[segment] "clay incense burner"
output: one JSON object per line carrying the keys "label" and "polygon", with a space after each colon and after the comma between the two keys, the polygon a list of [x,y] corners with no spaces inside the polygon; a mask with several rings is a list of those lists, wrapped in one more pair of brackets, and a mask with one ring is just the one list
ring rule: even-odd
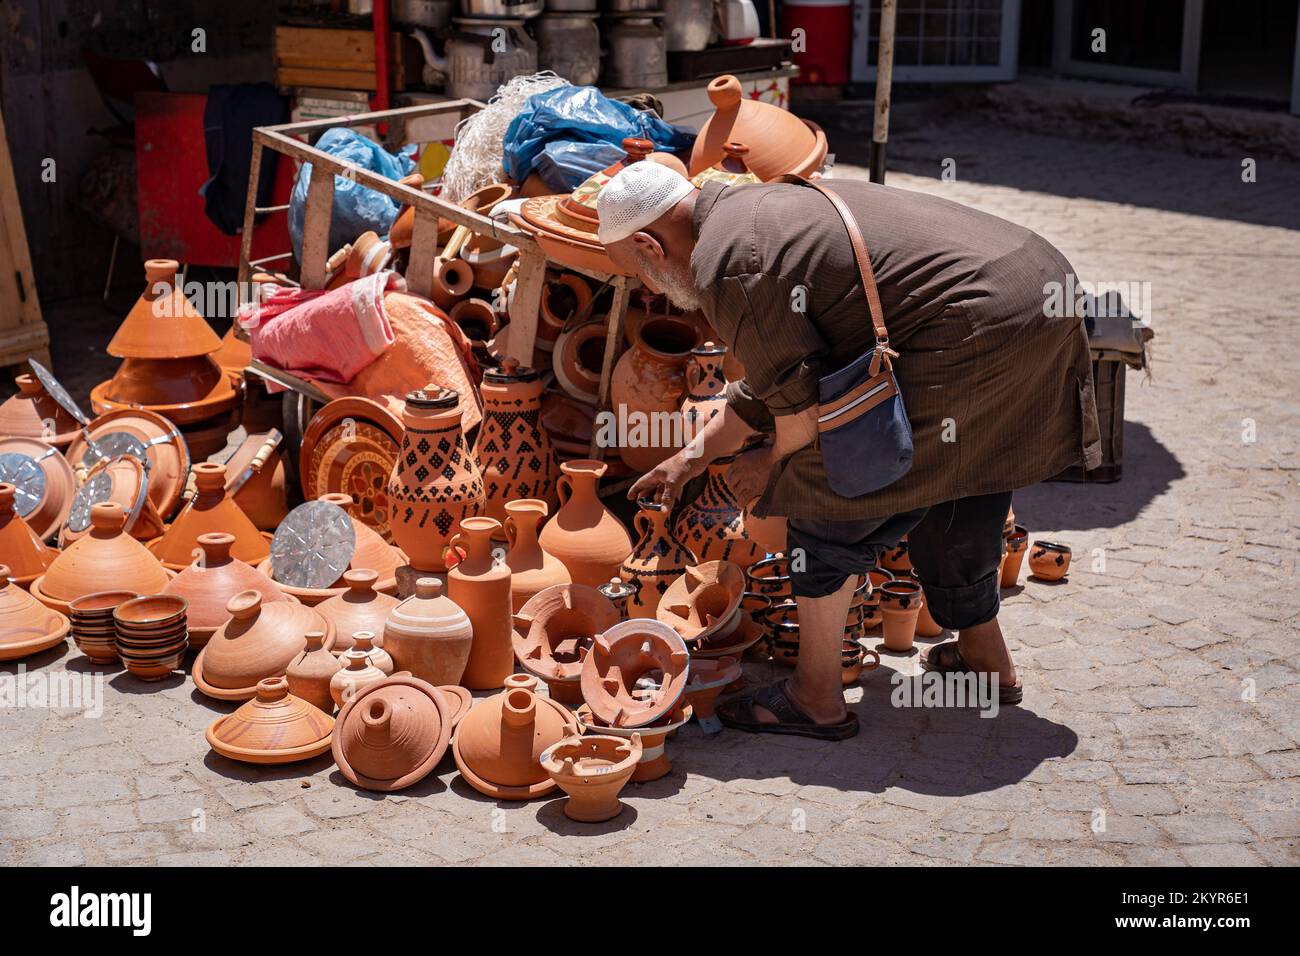
{"label": "clay incense burner", "polygon": [[596,717],[610,727],[627,728],[647,726],[669,713],[681,697],[689,678],[690,657],[682,638],[668,625],[659,621],[632,619],[620,623],[597,636],[582,665],[581,686],[584,699]]}
{"label": "clay incense burner", "polygon": [[576,821],[593,823],[614,819],[623,807],[617,796],[633,774],[643,752],[640,734],[634,733],[630,739],[596,734],[568,737],[548,747],[541,755],[540,762],[551,778],[569,797],[563,808],[567,817]]}
{"label": "clay incense burner", "polygon": [[618,614],[612,603],[597,590],[583,585],[564,584],[546,588],[529,600],[514,618],[513,647],[516,659],[529,672],[547,683],[550,697],[560,703],[578,705],[583,699],[580,684],[583,662],[596,636],[618,623]]}

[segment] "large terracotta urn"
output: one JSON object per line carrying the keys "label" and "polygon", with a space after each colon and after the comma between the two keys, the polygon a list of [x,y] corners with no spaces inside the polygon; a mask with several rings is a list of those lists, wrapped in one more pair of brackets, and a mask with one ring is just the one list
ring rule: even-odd
{"label": "large terracotta urn", "polygon": [[52,609],[67,614],[69,602],[88,594],[111,590],[130,590],[140,594],[157,594],[165,588],[171,576],[146,548],[124,531],[126,515],[120,504],[105,501],[91,508],[91,532],[73,543],[56,557],[44,574],[33,581],[30,587],[32,595]]}
{"label": "large terracotta urn", "polygon": [[187,616],[191,647],[200,647],[222,626],[231,619],[226,605],[236,594],[249,589],[258,591],[266,602],[294,600],[282,591],[270,578],[247,563],[230,556],[235,537],[225,532],[210,532],[198,536],[197,543],[202,556],[186,567],[164,587],[163,593],[183,597],[188,603]]}
{"label": "large terracotta urn", "polygon": [[504,550],[493,546],[492,536],[500,529],[500,522],[485,516],[465,518],[453,543],[464,552],[464,557],[448,574],[448,598],[464,610],[470,619],[473,634],[470,652],[460,684],[471,690],[502,688],[504,680],[515,669],[512,643],[511,570],[504,560]]}
{"label": "large terracotta urn", "polygon": [[685,443],[678,414],[686,384],[686,366],[691,360],[691,352],[700,342],[700,330],[695,324],[674,316],[655,315],[636,325],[632,334],[632,345],[618,360],[610,385],[611,407],[617,419],[626,423],[620,431],[618,446],[623,461],[636,471],[647,471],[666,459]]}
{"label": "large terracotta urn", "polygon": [[409,671],[417,677],[437,686],[460,684],[470,652],[474,629],[464,610],[444,595],[442,582],[435,577],[417,579],[415,594],[401,603],[390,612],[383,634],[383,646],[392,658],[398,670]]}
{"label": "large terracotta urn", "polygon": [[541,499],[554,506],[556,500],[555,483],[558,476],[558,467],[548,433],[541,423],[541,398],[543,386],[537,370],[520,366],[515,359],[507,358],[499,368],[485,371],[480,392],[483,402],[483,419],[474,453],[482,474],[485,497],[485,514],[503,523],[506,518],[505,504],[516,499]]}
{"label": "large terracotta urn", "polygon": [[193,562],[203,553],[198,541],[200,536],[209,533],[224,533],[234,537],[229,552],[236,560],[256,565],[270,556],[270,542],[226,492],[226,469],[222,464],[202,462],[192,466],[196,489],[195,495],[176,517],[163,536],[150,544],[150,549],[166,567],[179,571]]}
{"label": "large terracotta urn", "polygon": [[16,510],[16,486],[10,483],[0,481],[0,559],[9,567],[10,577],[15,585],[25,588],[46,571],[59,553],[43,543]]}
{"label": "large terracotta urn", "polygon": [[632,618],[654,618],[662,596],[672,581],[681,575],[685,568],[696,563],[694,553],[676,538],[669,520],[669,511],[664,505],[645,499],[637,501],[639,510],[634,522],[639,537],[630,556],[623,563],[621,570],[622,580],[638,585],[628,604],[628,616]]}
{"label": "large terracotta urn", "polygon": [[726,480],[726,472],[734,458],[728,457],[715,460],[708,466],[705,485],[701,493],[681,510],[674,529],[679,540],[689,547],[699,561],[727,560],[744,569],[749,567],[766,556],[766,549],[748,536],[745,530],[742,509]]}
{"label": "large terracotta urn", "polygon": [[597,587],[618,576],[623,562],[632,552],[633,544],[627,530],[615,515],[604,506],[597,493],[597,484],[608,467],[600,461],[580,459],[563,463],[558,484],[562,504],[555,516],[543,527],[539,540],[543,549],[559,558],[569,572],[572,582]]}
{"label": "large terracotta urn", "polygon": [[408,392],[403,418],[405,432],[399,456],[388,485],[392,536],[417,571],[445,572],[444,550],[464,519],[481,513],[485,505],[483,479],[461,429],[462,413],[458,393],[447,388]]}
{"label": "large terracotta urn", "polygon": [[570,583],[569,571],[558,558],[542,549],[538,539],[539,527],[548,514],[547,503],[539,499],[521,499],[506,503],[504,527],[509,547],[505,560],[511,571],[511,595],[512,611],[518,612],[531,597],[548,587]]}

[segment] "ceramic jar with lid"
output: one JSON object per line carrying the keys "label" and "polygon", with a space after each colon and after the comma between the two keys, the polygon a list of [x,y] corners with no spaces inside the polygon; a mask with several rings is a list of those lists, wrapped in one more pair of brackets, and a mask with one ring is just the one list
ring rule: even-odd
{"label": "ceramic jar with lid", "polygon": [[469,657],[474,629],[464,610],[444,595],[442,582],[435,577],[420,578],[416,583],[416,593],[393,609],[385,625],[383,645],[399,670],[405,670],[436,686],[460,683]]}
{"label": "ceramic jar with lid", "polygon": [[495,548],[491,539],[501,526],[495,519],[480,516],[463,519],[460,532],[452,542],[464,552],[464,557],[448,574],[448,598],[469,616],[473,634],[471,648],[460,684],[471,690],[493,689],[501,687],[505,678],[514,670],[514,660],[511,639],[511,568],[505,563],[502,549]]}
{"label": "ceramic jar with lid", "polygon": [[408,392],[403,418],[405,431],[399,456],[389,483],[391,533],[417,571],[445,572],[444,551],[463,519],[481,513],[485,505],[483,480],[476,462],[469,449],[461,426],[462,414],[459,395],[449,388]]}
{"label": "ceramic jar with lid", "polygon": [[558,468],[549,436],[541,421],[541,398],[543,386],[537,370],[522,366],[514,358],[506,358],[499,368],[485,370],[481,391],[484,415],[474,453],[482,475],[485,497],[483,513],[503,523],[507,516],[506,503],[518,499],[540,499],[552,506],[556,500],[555,484]]}
{"label": "ceramic jar with lid", "polygon": [[94,505],[91,510],[91,532],[72,544],[52,561],[48,569],[31,584],[31,594],[52,609],[66,613],[68,602],[85,595],[106,590],[131,590],[141,594],[155,594],[164,590],[170,577],[159,562],[144,546],[123,531],[126,513],[119,504],[106,502]]}
{"label": "ceramic jar with lid", "polygon": [[[371,569],[362,568],[345,572],[343,578],[348,590],[316,605],[317,612],[335,625],[336,638],[333,650],[336,658],[352,647],[354,632],[365,631],[382,635],[390,613],[400,603],[400,599],[374,590],[379,575]],[[382,646],[382,639],[377,637],[377,646]]]}
{"label": "ceramic jar with lid", "polygon": [[265,602],[292,600],[267,576],[250,565],[231,556],[230,551],[235,540],[233,535],[221,531],[199,535],[197,541],[202,557],[184,568],[164,588],[163,593],[184,597],[188,603],[188,618],[191,647],[201,647],[217,629],[231,619],[226,604],[239,592],[252,589],[259,592]]}
{"label": "ceramic jar with lid", "polygon": [[330,690],[330,682],[339,669],[339,663],[332,653],[324,647],[325,631],[310,631],[305,634],[305,647],[286,668],[289,693],[309,702],[327,714],[333,714],[334,703]]}
{"label": "ceramic jar with lid", "polygon": [[570,582],[569,572],[558,558],[542,549],[538,539],[539,526],[548,514],[547,503],[539,499],[521,499],[505,504],[506,515],[504,527],[509,547],[505,560],[511,571],[511,595],[512,611],[518,612],[529,599],[547,587]]}
{"label": "ceramic jar with lid", "polygon": [[623,562],[631,553],[633,544],[627,531],[617,517],[604,506],[597,493],[597,484],[608,468],[603,462],[581,459],[562,463],[559,483],[561,508],[543,528],[539,540],[542,548],[560,559],[567,569],[573,582],[597,587],[618,576]]}
{"label": "ceramic jar with lid", "polygon": [[638,586],[628,603],[628,616],[635,618],[654,618],[662,596],[672,581],[681,575],[685,568],[695,564],[695,555],[675,537],[669,521],[669,511],[665,506],[647,499],[637,501],[639,511],[635,518],[635,525],[639,538],[631,554],[623,564],[621,570],[622,579]]}

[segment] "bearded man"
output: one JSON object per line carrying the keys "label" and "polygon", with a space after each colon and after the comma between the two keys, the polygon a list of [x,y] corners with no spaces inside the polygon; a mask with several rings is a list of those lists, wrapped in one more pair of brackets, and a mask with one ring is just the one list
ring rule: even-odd
{"label": "bearded man", "polygon": [[840,677],[841,641],[857,577],[874,568],[881,553],[905,536],[933,618],[958,638],[931,649],[922,663],[933,671],[996,675],[1000,703],[1019,703],[1023,690],[997,620],[1002,533],[1013,490],[1047,478],[1076,463],[1099,464],[1100,450],[1087,337],[1081,319],[1047,315],[1044,293],[1073,272],[1065,258],[1040,236],[1004,220],[935,196],[852,180],[822,181],[843,201],[865,240],[891,347],[897,354],[892,363],[912,432],[911,469],[885,487],[854,497],[838,496],[828,482],[818,427],[819,382],[876,349],[877,336],[846,224],[828,198],[803,184],[693,185],[670,168],[644,160],[622,169],[598,194],[599,236],[613,262],[684,310],[701,310],[747,371],[744,379],[727,386],[725,407],[680,451],[635,482],[628,497],[651,497],[670,506],[711,461],[736,452],[757,432],[771,440],[737,457],[727,476],[741,503],[761,494],[756,514],[786,516],[792,581],[800,627],[800,660],[792,677],[725,703],[718,715],[734,729],[840,740],[858,732],[857,715],[846,710]]}

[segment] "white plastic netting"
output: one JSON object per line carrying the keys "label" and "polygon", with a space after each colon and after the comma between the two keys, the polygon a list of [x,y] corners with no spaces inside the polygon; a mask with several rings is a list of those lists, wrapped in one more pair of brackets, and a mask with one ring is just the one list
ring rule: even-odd
{"label": "white plastic netting", "polygon": [[529,97],[543,91],[571,84],[551,71],[543,71],[535,74],[516,76],[499,88],[484,109],[467,118],[456,126],[454,145],[442,176],[442,197],[457,203],[479,188],[504,180],[504,170],[502,166],[503,140],[507,128]]}

